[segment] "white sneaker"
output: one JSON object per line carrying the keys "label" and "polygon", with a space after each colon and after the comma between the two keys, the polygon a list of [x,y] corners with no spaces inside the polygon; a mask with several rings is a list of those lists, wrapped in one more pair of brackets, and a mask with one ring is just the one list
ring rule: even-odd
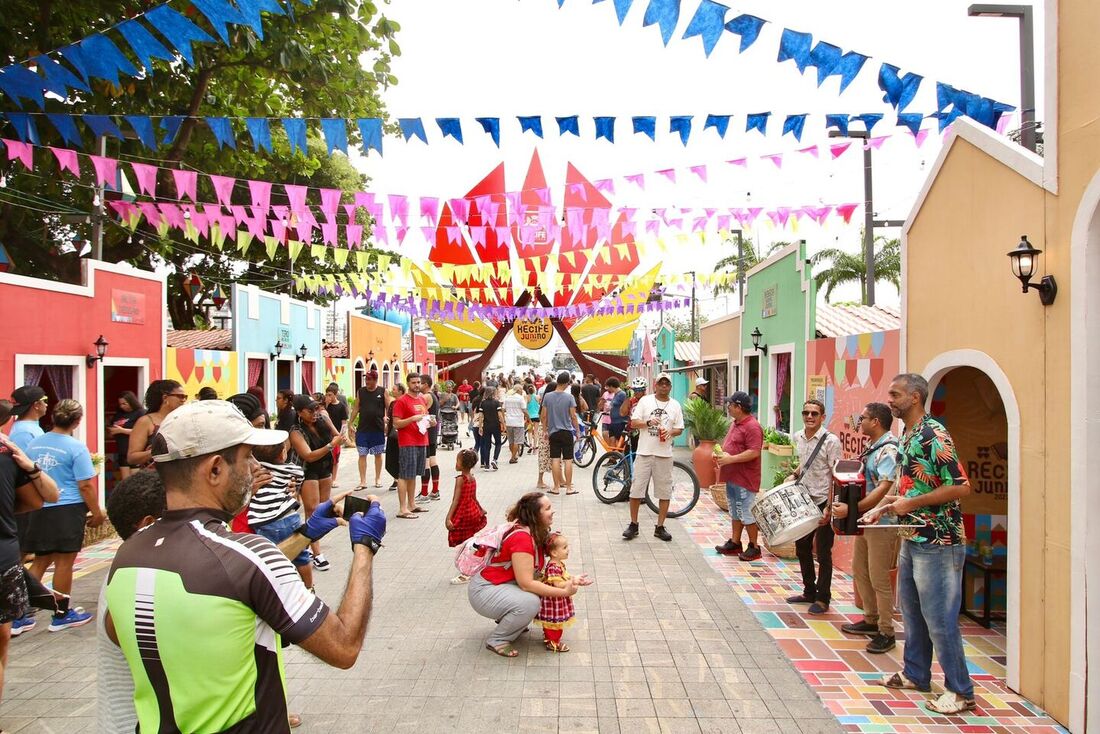
{"label": "white sneaker", "polygon": [[415,500],[415,504],[427,504],[430,500],[429,496],[425,495],[418,495]]}
{"label": "white sneaker", "polygon": [[330,570],[330,564],[323,554],[318,554],[312,557],[312,563],[317,570],[324,572]]}

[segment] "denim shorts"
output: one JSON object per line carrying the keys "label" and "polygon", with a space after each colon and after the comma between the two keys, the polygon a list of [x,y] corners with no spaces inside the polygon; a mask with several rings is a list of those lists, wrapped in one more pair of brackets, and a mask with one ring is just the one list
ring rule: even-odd
{"label": "denim shorts", "polygon": [[756,519],[752,514],[750,509],[756,500],[759,493],[751,491],[733,483],[726,481],[726,494],[731,517],[738,518],[742,524],[748,525],[756,523]]}
{"label": "denim shorts", "polygon": [[381,455],[385,454],[386,441],[386,437],[384,433],[378,432],[356,432],[356,442],[358,456]]}
{"label": "denim shorts", "polygon": [[[256,533],[268,539],[277,545],[294,534],[303,523],[301,518],[295,511],[283,517],[255,528]],[[309,564],[311,556],[308,547],[291,560],[294,566],[305,566]]]}

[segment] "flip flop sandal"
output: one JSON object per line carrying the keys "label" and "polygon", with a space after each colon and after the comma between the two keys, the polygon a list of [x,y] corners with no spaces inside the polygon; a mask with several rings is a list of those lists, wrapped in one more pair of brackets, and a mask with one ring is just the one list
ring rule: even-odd
{"label": "flip flop sandal", "polygon": [[901,672],[897,672],[888,677],[878,681],[880,685],[888,688],[904,690],[915,690],[923,692],[927,692],[931,689],[923,689],[907,678]]}
{"label": "flip flop sandal", "polygon": [[417,507],[412,510],[413,513],[425,513],[429,512],[429,510],[419,507]]}
{"label": "flip flop sandal", "polygon": [[951,716],[976,709],[977,705],[975,699],[967,699],[953,692],[947,691],[938,698],[930,701],[926,701],[924,705],[926,709],[934,713]]}
{"label": "flip flop sandal", "polygon": [[559,490],[555,489],[548,489],[547,492],[548,494],[557,495],[561,494]]}
{"label": "flip flop sandal", "polygon": [[579,490],[565,491],[566,496],[567,495],[576,495],[580,493]]}
{"label": "flip flop sandal", "polygon": [[565,643],[558,643],[551,641],[547,641],[543,644],[547,650],[556,653],[565,653],[570,651],[570,649]]}
{"label": "flip flop sandal", "polygon": [[501,657],[510,658],[516,658],[520,654],[509,644],[502,645],[498,648],[486,643],[486,649]]}
{"label": "flip flop sandal", "polygon": [[[382,483],[378,482],[377,481],[374,485],[375,488],[381,488],[383,487]],[[365,485],[360,489],[365,489],[367,488]]]}
{"label": "flip flop sandal", "polygon": [[[355,490],[356,491],[360,491],[368,489],[367,485],[358,485]],[[381,485],[375,485],[376,487]]]}
{"label": "flip flop sandal", "polygon": [[395,516],[402,519],[418,519],[417,515],[409,513],[399,513]]}

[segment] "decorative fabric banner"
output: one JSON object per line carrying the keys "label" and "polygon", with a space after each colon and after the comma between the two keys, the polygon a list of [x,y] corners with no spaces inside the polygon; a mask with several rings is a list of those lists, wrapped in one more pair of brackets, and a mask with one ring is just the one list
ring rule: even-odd
{"label": "decorative fabric banner", "polygon": [[348,150],[346,123],[343,118],[324,118],[320,120],[321,126],[328,150],[330,156],[335,149],[347,154]]}
{"label": "decorative fabric banner", "polygon": [[703,39],[705,55],[709,57],[725,29],[725,17],[729,10],[728,6],[709,0],[702,0],[683,35],[683,39],[699,36]]}
{"label": "decorative fabric banner", "polygon": [[520,124],[521,132],[532,132],[540,138],[543,138],[543,131],[542,120],[540,116],[527,116],[523,117],[516,117]]}
{"label": "decorative fabric banner", "polygon": [[421,118],[399,118],[398,123],[406,143],[414,136],[418,138],[426,144],[428,142]]}
{"label": "decorative fabric banner", "polygon": [[655,140],[656,121],[656,117],[652,116],[637,116],[632,117],[633,131],[636,134],[642,133],[647,135],[651,140]]}
{"label": "decorative fabric banner", "polygon": [[265,118],[246,118],[245,123],[253,142],[254,151],[265,150],[269,153],[273,152],[273,148],[270,130],[269,121]]}
{"label": "decorative fabric banner", "polygon": [[664,45],[668,45],[679,18],[680,8],[680,0],[649,0],[643,21],[643,28],[657,23],[660,29]]}
{"label": "decorative fabric banner", "polygon": [[450,136],[460,144],[463,144],[463,137],[460,118],[436,118],[436,122],[444,138]]}

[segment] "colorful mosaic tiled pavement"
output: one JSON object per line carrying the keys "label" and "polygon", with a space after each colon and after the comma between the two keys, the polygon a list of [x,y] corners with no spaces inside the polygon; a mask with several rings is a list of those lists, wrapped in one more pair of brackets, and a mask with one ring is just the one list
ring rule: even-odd
{"label": "colorful mosaic tiled pavement", "polygon": [[[101,569],[110,565],[121,542],[120,538],[113,536],[83,548],[75,560],[73,576],[75,580]],[[48,572],[43,579],[43,583],[50,584],[52,574]]]}
{"label": "colorful mosaic tiled pavement", "polygon": [[[924,694],[886,689],[871,681],[901,669],[901,645],[883,656],[863,652],[868,639],[846,636],[839,629],[842,624],[861,619],[860,609],[855,606],[852,578],[835,569],[831,613],[817,618],[806,614],[803,608],[786,604],[784,598],[801,590],[801,577],[797,561],[785,561],[766,553],[761,561],[747,563],[715,553],[714,547],[729,537],[729,519],[705,491],[696,509],[680,521],[712,565],[731,584],[739,588],[739,596],[778,643],[847,732],[872,733],[887,732],[964,734],[1063,734],[1067,731],[1034,705],[1004,687],[1005,643],[1003,628],[989,630],[963,618],[964,646],[979,708],[965,716],[945,717],[932,714],[923,709]],[[899,616],[896,622],[899,644],[904,638]],[[934,680],[943,681],[937,664],[933,673]]]}

